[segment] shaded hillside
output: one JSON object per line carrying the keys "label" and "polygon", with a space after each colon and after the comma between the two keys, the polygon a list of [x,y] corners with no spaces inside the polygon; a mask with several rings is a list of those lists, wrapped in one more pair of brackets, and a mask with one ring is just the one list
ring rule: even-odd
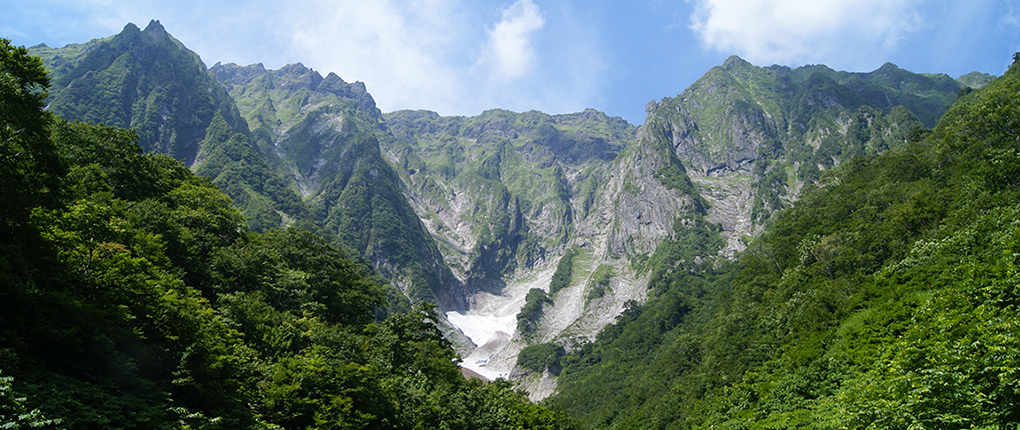
{"label": "shaded hillside", "polygon": [[135,129],[139,135],[139,142],[146,151],[167,154],[190,165],[194,162],[212,119],[217,112],[237,131],[245,131],[246,127],[233,101],[208,73],[200,58],[167,33],[158,21],[151,21],[143,31],[130,23],[116,36],[58,49],[43,46],[32,49],[32,53],[42,58],[52,77],[48,109],[69,119],[100,123],[112,126]]}
{"label": "shaded hillside", "polygon": [[1015,64],[1005,75],[955,102],[928,137],[881,154],[859,156],[822,175],[818,186],[807,187],[792,208],[777,213],[771,226],[733,262],[714,267],[682,267],[652,282],[655,295],[643,304],[633,303],[596,341],[558,359],[562,369],[558,394],[551,400],[595,428],[1012,428],[1019,419],[1017,320],[1020,220],[1020,160],[1017,156],[1020,72]]}
{"label": "shaded hillside", "polygon": [[226,192],[245,216],[247,225],[257,231],[296,225],[322,234],[321,223],[276,174],[268,169],[265,159],[250,151],[247,126],[231,98],[207,71],[200,58],[167,33],[158,21],[151,21],[144,31],[130,23],[116,36],[61,48],[36,47],[30,52],[43,58],[54,84],[48,99],[48,109],[70,120],[86,121],[133,129],[139,134],[139,142],[147,152],[165,154],[185,162]]}
{"label": "shaded hillside", "polygon": [[193,169],[196,174],[210,178],[213,184],[231,197],[234,206],[240,209],[248,227],[255,231],[263,231],[291,227],[306,229],[324,237],[333,237],[324,228],[324,223],[309,207],[283,177],[272,170],[269,164],[250,143],[249,137],[241,132],[234,131],[226,122],[221,115],[217,114],[210,125]]}
{"label": "shaded hillside", "polygon": [[[258,86],[268,75],[233,66],[217,66],[208,71],[196,55],[170,36],[155,20],[143,31],[129,24],[120,35],[57,49],[40,46],[31,52],[42,56],[56,84],[49,99],[49,109],[68,118],[136,128],[146,152],[163,153],[181,159],[226,192],[245,216],[248,226],[258,231],[297,225],[328,237],[352,256],[363,257],[415,298],[432,300],[432,290],[457,281],[446,270],[428,235],[399,192],[399,185],[373,142],[379,112],[362,84],[347,84],[331,73],[326,79],[298,64],[276,74],[281,80]],[[351,177],[370,176],[382,171],[387,184],[373,183],[369,193],[343,193]],[[252,84],[236,99],[245,110],[238,110],[233,98],[215,78],[226,74],[231,76],[226,88],[232,90],[242,83]],[[242,112],[252,120],[252,130],[248,128]],[[366,114],[343,116],[348,111]],[[270,97],[276,98],[278,109],[273,105]],[[256,100],[269,105],[255,106]]]}

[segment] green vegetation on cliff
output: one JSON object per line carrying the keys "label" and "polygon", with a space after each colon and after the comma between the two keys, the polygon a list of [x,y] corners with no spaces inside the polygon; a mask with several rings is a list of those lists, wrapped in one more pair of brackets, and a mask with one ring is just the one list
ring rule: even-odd
{"label": "green vegetation on cliff", "polygon": [[194,168],[196,175],[210,178],[215,185],[231,197],[233,203],[244,215],[248,228],[255,231],[263,231],[291,226],[324,234],[322,223],[281,177],[271,170],[268,164],[249,143],[248,137],[242,133],[233,131],[218,112],[209,126]]}
{"label": "green vegetation on cliff", "polygon": [[549,286],[549,294],[553,296],[559,291],[569,286],[573,271],[573,262],[574,258],[580,251],[576,249],[570,249],[564,254],[558,262],[556,269],[551,279]]}
{"label": "green vegetation on cliff", "polygon": [[[650,114],[643,129],[647,136],[673,147],[691,176],[707,178],[745,176],[752,178],[750,218],[754,225],[765,226],[772,213],[788,207],[802,186],[816,184],[824,171],[858,156],[875,154],[905,145],[913,135],[933,125],[935,121],[956,98],[964,86],[947,76],[913,74],[888,63],[872,73],[840,73],[823,66],[806,66],[795,69],[780,66],[758,67],[732,56],[721,66],[713,68],[681,94],[650,105]],[[677,183],[676,187],[681,190],[685,184]]]}
{"label": "green vegetation on cliff", "polygon": [[521,350],[518,356],[516,364],[520,368],[536,372],[541,372],[548,370],[553,374],[559,374],[560,370],[560,359],[564,354],[564,348],[553,343],[538,344],[530,345]]}
{"label": "green vegetation on cliff", "polygon": [[[604,171],[620,150],[632,141],[636,128],[620,118],[612,118],[593,110],[567,115],[550,115],[533,111],[518,113],[494,108],[474,117],[443,117],[429,111],[400,111],[384,115],[390,138],[380,141],[385,151],[398,160],[397,168],[408,187],[410,200],[418,202],[416,209],[434,223],[433,233],[445,240],[452,249],[447,255],[464,273],[469,285],[487,288],[500,283],[503,277],[519,269],[527,269],[550,254],[564,251],[572,236],[575,223],[589,214],[599,184],[604,181]],[[469,225],[470,234],[463,234],[457,225]],[[579,214],[573,202],[582,198]]]}
{"label": "green vegetation on cliff", "polygon": [[517,330],[526,341],[530,342],[535,332],[538,329],[540,320],[544,313],[544,305],[554,303],[543,290],[538,288],[531,288],[526,295],[524,305],[516,316],[517,322]]}

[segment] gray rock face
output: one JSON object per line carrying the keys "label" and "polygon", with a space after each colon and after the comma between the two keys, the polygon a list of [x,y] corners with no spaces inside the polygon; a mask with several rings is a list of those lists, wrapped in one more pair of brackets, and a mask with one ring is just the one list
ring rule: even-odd
{"label": "gray rock face", "polygon": [[639,140],[628,152],[614,161],[595,205],[594,216],[582,222],[578,231],[593,236],[603,234],[607,236],[605,249],[601,251],[604,258],[618,259],[655,252],[656,244],[671,233],[674,219],[692,207],[693,202],[691,197],[666,188],[655,176],[667,158],[674,156],[649,140]]}
{"label": "gray rock face", "polygon": [[[771,213],[789,205],[803,186],[817,181],[821,171],[852,157],[874,153],[904,144],[911,129],[933,122],[950,103],[960,85],[941,76],[916,75],[888,64],[872,73],[856,74],[835,71],[823,66],[809,66],[797,69],[781,67],[760,68],[732,56],[722,66],[714,68],[680,95],[647,104],[648,118],[638,134],[638,140],[649,140],[671,145],[709,205],[709,220],[721,224],[729,241],[724,255],[743,249],[744,237],[752,237],[759,232]],[[894,103],[901,103],[907,107],[896,107]]]}

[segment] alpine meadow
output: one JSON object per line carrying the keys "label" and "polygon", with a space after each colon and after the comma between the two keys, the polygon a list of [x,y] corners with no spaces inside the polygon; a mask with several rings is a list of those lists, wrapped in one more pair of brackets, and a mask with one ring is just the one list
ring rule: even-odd
{"label": "alpine meadow", "polygon": [[592,109],[566,114],[491,109],[474,116],[445,116],[429,110],[381,111],[366,84],[294,63],[273,70],[261,64],[206,63],[154,19],[144,29],[129,23],[116,35],[59,47],[0,45],[0,428],[135,429],[963,429],[1020,429],[1020,52],[1004,75],[913,73],[890,63],[868,73],[838,71],[824,65],[763,67],[733,55],[678,94],[647,103],[642,125]]}

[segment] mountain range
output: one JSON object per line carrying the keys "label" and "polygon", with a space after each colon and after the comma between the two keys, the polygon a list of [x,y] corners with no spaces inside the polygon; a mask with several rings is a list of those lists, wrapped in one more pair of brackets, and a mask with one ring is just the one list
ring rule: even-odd
{"label": "mountain range", "polygon": [[472,117],[445,117],[429,111],[380,112],[365,85],[295,64],[272,70],[256,65],[216,64],[209,68],[155,20],[142,29],[130,23],[115,36],[60,48],[34,47],[30,52],[41,57],[52,75],[47,109],[65,118],[134,129],[143,150],[176,158],[228,194],[252,230],[265,231],[292,226],[311,230],[360,263],[371,267],[387,290],[388,309],[407,311],[410,303],[437,303],[445,333],[465,358],[464,366],[489,378],[512,376],[522,381],[537,400],[553,392],[558,374],[545,365],[531,370],[521,364],[522,352],[553,344],[564,352],[583,351],[607,327],[660,295],[677,273],[704,273],[729,264],[772,227],[778,212],[793,207],[804,193],[826,185],[840,166],[924,140],[956,99],[988,83],[993,76],[973,74],[954,79],[945,75],[915,74],[889,63],[870,73],[839,72],[822,65],[758,67],[734,56],[710,70],[681,94],[648,103],[646,121],[639,126],[594,110],[559,115],[493,109]]}

